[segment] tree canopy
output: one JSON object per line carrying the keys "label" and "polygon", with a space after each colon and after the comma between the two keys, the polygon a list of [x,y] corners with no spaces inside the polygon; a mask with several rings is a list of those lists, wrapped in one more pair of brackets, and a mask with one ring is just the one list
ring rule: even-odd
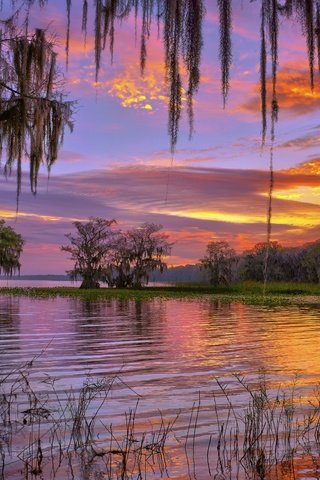
{"label": "tree canopy", "polygon": [[12,276],[13,273],[20,271],[20,256],[22,252],[23,248],[24,242],[21,235],[16,233],[12,227],[6,225],[4,220],[0,220],[0,274],[3,274],[7,276]]}
{"label": "tree canopy", "polygon": [[111,228],[115,221],[91,216],[87,222],[72,222],[76,229],[76,234],[70,233],[66,235],[72,245],[61,246],[61,249],[71,254],[71,259],[74,263],[73,269],[67,272],[72,280],[82,279],[81,288],[98,288],[101,282],[107,283],[109,287],[117,287],[121,288],[132,287],[139,288],[144,284],[148,283],[150,273],[156,269],[163,271],[166,267],[164,257],[170,254],[171,244],[167,240],[168,236],[160,231],[162,226],[151,223],[144,223],[139,227],[126,231],[122,231]]}
{"label": "tree canopy", "polygon": [[113,220],[106,220],[102,218],[96,218],[92,217],[85,223],[77,221],[72,223],[76,229],[76,234],[65,234],[72,245],[61,246],[61,250],[71,254],[71,259],[74,263],[74,268],[67,272],[71,279],[76,280],[80,277],[82,280],[81,288],[95,288],[99,286],[99,281],[105,277],[106,271],[106,266],[110,252],[115,243],[115,234],[110,227],[116,222]]}
{"label": "tree canopy", "polygon": [[206,255],[200,259],[200,268],[206,270],[208,274],[210,284],[214,286],[223,285],[228,285],[232,279],[232,267],[236,257],[236,253],[229,245],[226,241],[211,241],[207,246],[206,251]]}
{"label": "tree canopy", "polygon": [[109,285],[120,287],[124,287],[131,286],[139,289],[143,284],[148,284],[150,273],[156,270],[162,271],[167,267],[163,257],[170,256],[172,244],[168,240],[168,235],[161,233],[162,226],[153,223],[145,222],[141,226],[129,230],[125,232],[119,232],[119,236],[109,263],[107,281]]}

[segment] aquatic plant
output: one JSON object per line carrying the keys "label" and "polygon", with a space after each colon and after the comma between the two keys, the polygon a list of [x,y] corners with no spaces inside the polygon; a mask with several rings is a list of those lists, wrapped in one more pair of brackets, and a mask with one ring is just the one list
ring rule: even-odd
{"label": "aquatic plant", "polygon": [[[95,378],[87,376],[79,388],[62,389],[55,378],[44,375],[42,381],[33,379],[33,368],[39,356],[9,372],[0,378],[0,480],[15,478],[18,470],[21,479],[52,478],[76,478],[80,475],[86,478],[122,479],[165,478],[170,477],[170,451],[179,456],[180,466],[188,478],[197,478],[198,472],[217,479],[248,480],[280,478],[295,479],[302,463],[312,476],[319,474],[317,460],[320,449],[320,390],[317,386],[312,393],[304,396],[300,393],[298,377],[282,387],[275,385],[264,372],[250,381],[239,374],[234,376],[236,388],[231,390],[220,378],[214,379],[211,394],[205,396],[200,392],[190,408],[183,412],[177,408],[170,418],[164,418],[160,411],[155,425],[139,415],[140,395],[124,382],[119,375]],[[115,424],[112,406],[112,393],[115,388],[127,389],[131,397],[133,406],[124,413],[122,421]],[[210,424],[203,425],[202,414],[208,419],[209,412]]]}
{"label": "aquatic plant", "polygon": [[115,384],[130,389],[119,376],[96,378],[87,377],[78,391],[72,388],[62,391],[56,387],[56,379],[45,376],[42,382],[38,382],[34,385],[32,373],[33,360],[10,372],[0,379],[0,480],[13,479],[17,471],[23,472],[21,478],[43,478],[42,475],[48,475],[52,478],[64,478],[65,471],[73,478],[79,472],[88,474],[91,470],[97,475],[101,472],[108,472],[103,478],[127,478],[135,472],[139,478],[144,478],[145,472],[154,468],[163,469],[165,464],[164,449],[168,437],[171,433],[176,419],[162,419],[157,428],[149,427],[148,432],[136,427],[137,421],[136,417],[139,397],[134,408],[124,413],[123,423],[116,430],[112,423],[112,414],[108,405],[109,394]]}

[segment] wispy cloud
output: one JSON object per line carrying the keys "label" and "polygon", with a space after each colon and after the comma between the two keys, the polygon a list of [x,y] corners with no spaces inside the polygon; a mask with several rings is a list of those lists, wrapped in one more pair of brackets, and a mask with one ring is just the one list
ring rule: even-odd
{"label": "wispy cloud", "polygon": [[[39,192],[36,198],[27,192],[21,195],[19,219],[15,220],[13,179],[9,180],[0,191],[1,213],[26,239],[25,267],[32,264],[31,257],[35,258],[35,245],[40,246],[37,251],[38,261],[33,264],[46,266],[46,255],[57,255],[55,271],[64,269],[66,258],[57,248],[66,241],[64,234],[72,230],[72,220],[86,220],[90,215],[117,219],[121,228],[135,226],[145,221],[152,221],[163,225],[164,229],[176,243],[173,248],[171,262],[178,263],[197,260],[204,252],[206,244],[213,239],[225,239],[239,251],[265,240],[268,181],[268,171],[188,167],[174,167],[170,172],[165,168],[138,165],[127,167],[116,167],[106,170],[89,171],[52,177],[46,193],[46,182],[40,182]],[[285,244],[293,244],[316,239],[320,234],[317,228],[320,211],[320,194],[318,184],[318,160],[300,165],[294,169],[284,170],[276,173],[273,209],[273,238]]]}

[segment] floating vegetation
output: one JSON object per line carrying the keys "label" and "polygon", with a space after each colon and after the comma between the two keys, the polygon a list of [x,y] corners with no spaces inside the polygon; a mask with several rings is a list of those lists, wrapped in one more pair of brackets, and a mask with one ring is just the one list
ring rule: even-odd
{"label": "floating vegetation", "polygon": [[234,302],[252,305],[262,305],[271,306],[295,304],[297,305],[306,304],[320,304],[320,285],[316,284],[277,282],[272,282],[268,283],[265,296],[263,293],[263,283],[254,281],[245,281],[232,284],[227,287],[214,287],[204,284],[183,284],[153,287],[146,287],[139,289],[133,289],[129,288],[123,289],[114,288],[88,289],[81,289],[70,287],[51,287],[47,288],[39,287],[12,288],[8,287],[0,287],[0,295],[4,295],[25,296],[38,299],[45,299],[59,297],[79,298],[88,301],[92,301],[108,299],[149,300],[158,298],[167,299],[198,299],[207,296],[223,303],[229,303]]}

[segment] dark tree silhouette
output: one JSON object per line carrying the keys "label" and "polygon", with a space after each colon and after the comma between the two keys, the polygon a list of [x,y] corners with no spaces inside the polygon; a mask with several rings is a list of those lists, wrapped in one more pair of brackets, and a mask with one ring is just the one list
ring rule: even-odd
{"label": "dark tree silhouette", "polygon": [[171,252],[172,243],[168,243],[168,235],[159,232],[163,226],[147,222],[138,227],[130,230],[125,234],[129,248],[129,258],[132,275],[132,287],[140,288],[144,283],[148,283],[150,273],[157,269],[162,272],[166,267],[166,263],[163,261],[164,257],[169,256]]}
{"label": "dark tree silhouette", "polygon": [[148,283],[151,272],[158,270],[161,272],[167,268],[163,258],[170,255],[172,244],[168,240],[168,235],[160,232],[163,226],[147,222],[138,227],[119,233],[112,252],[109,258],[109,263],[106,270],[106,280],[109,286],[115,286],[121,288],[130,287],[139,288]]}
{"label": "dark tree silhouette", "polygon": [[212,241],[207,245],[206,254],[203,258],[200,259],[200,268],[206,270],[208,274],[210,284],[214,286],[227,285],[232,281],[232,267],[236,259],[236,253],[229,245],[226,241]]}
{"label": "dark tree silhouette", "polygon": [[21,236],[22,235],[16,233],[11,227],[6,225],[4,220],[0,220],[0,274],[4,273],[3,274],[7,276],[12,276],[13,273],[20,271],[21,264],[20,263],[20,256],[23,249],[24,241]]}
{"label": "dark tree silhouette", "polygon": [[70,233],[66,235],[72,245],[61,246],[61,250],[71,254],[71,258],[74,262],[74,268],[67,272],[71,279],[76,280],[82,277],[82,283],[80,288],[99,288],[99,281],[103,281],[106,275],[106,266],[108,262],[108,257],[114,245],[115,233],[110,227],[116,221],[112,220],[111,221],[101,218],[97,218],[91,217],[87,223],[77,221],[73,223],[77,231],[75,235]]}
{"label": "dark tree silhouette", "polygon": [[61,250],[71,254],[71,259],[74,263],[73,269],[67,272],[72,280],[82,279],[81,288],[99,288],[99,281],[107,283],[111,287],[115,286],[120,288],[131,287],[139,288],[148,281],[150,273],[155,270],[163,271],[166,267],[163,258],[170,254],[171,245],[167,240],[168,236],[163,233],[159,233],[162,227],[151,223],[144,223],[139,227],[124,232],[114,230],[110,228],[115,221],[91,217],[88,222],[72,222],[77,231],[75,235],[70,233],[66,235],[72,245],[61,246]]}

